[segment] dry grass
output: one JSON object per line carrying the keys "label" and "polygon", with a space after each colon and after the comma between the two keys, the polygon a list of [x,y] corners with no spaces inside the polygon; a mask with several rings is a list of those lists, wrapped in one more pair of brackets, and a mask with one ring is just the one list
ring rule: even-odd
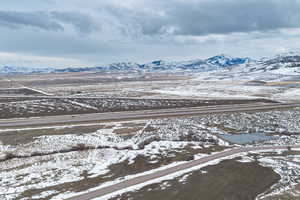
{"label": "dry grass", "polygon": [[46,135],[55,135],[76,134],[85,134],[95,132],[100,129],[108,129],[113,128],[113,126],[99,125],[93,125],[89,126],[79,126],[66,128],[56,129],[55,128],[51,129],[46,129],[40,128],[42,129],[36,129],[17,131],[12,131],[2,132],[0,135],[0,141],[7,145],[16,145],[25,144],[34,141],[34,138]]}
{"label": "dry grass", "polygon": [[[297,185],[292,189],[287,191],[286,190],[283,194],[267,197],[263,199],[265,200],[299,200],[300,198],[300,184],[299,184]],[[296,195],[294,195],[290,193],[298,194]]]}
{"label": "dry grass", "polygon": [[[228,160],[220,163],[220,164],[203,168],[207,173],[203,174],[199,171],[193,172],[186,180],[185,184],[178,182],[179,178],[168,181],[164,181],[164,183],[168,183],[170,186],[163,190],[161,188],[161,183],[147,186],[136,192],[126,193],[113,199],[117,199],[121,200],[130,199],[134,200],[138,199],[149,200],[155,199],[160,200],[181,200],[186,199],[193,200],[197,200],[201,199],[206,200],[253,200],[259,194],[267,190],[280,179],[279,175],[275,173],[272,169],[260,166],[258,163],[242,163],[232,160]],[[261,177],[264,177],[263,181],[261,181]]]}
{"label": "dry grass", "polygon": [[143,129],[143,127],[126,127],[124,128],[114,129],[113,133],[118,134],[124,135],[135,134],[139,131]]}

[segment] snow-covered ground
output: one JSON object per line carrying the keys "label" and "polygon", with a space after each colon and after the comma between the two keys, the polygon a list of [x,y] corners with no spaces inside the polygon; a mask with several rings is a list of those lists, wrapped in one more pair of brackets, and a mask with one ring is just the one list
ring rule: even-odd
{"label": "snow-covered ground", "polygon": [[[149,172],[178,164],[178,160],[171,160],[181,156],[187,159],[191,154],[196,158],[204,157],[214,147],[230,148],[235,146],[217,136],[221,134],[261,133],[276,136],[271,140],[247,145],[287,145],[300,144],[300,109],[295,109],[287,110],[251,113],[242,113],[211,115],[197,117],[150,120],[139,121],[140,125],[138,129],[128,131],[126,127],[116,123],[80,125],[81,128],[85,126],[105,125],[112,128],[104,128],[88,133],[46,134],[36,137],[29,142],[12,146],[1,142],[1,136],[11,132],[36,131],[43,130],[75,128],[77,125],[48,127],[41,127],[10,130],[0,129],[0,198],[11,199],[35,199],[48,198],[59,199],[78,193],[80,189],[75,190],[71,183],[75,183],[97,179],[97,184],[83,190],[96,188],[146,173],[144,172],[129,172],[125,175],[112,167],[136,166],[132,169],[140,168],[139,159],[148,166],[155,166],[156,170],[145,168]],[[87,81],[85,75],[80,78],[55,75],[36,76],[34,80],[24,76],[21,82],[33,84],[34,88],[38,88],[38,92],[45,91],[45,95],[52,94],[73,95],[74,99],[60,100],[40,99],[36,100],[4,102],[0,103],[0,108],[2,113],[6,112],[14,115],[46,113],[65,113],[70,111],[85,112],[90,110],[99,111],[122,108],[129,111],[132,107],[149,108],[162,106],[162,101],[148,99],[155,97],[197,99],[242,99],[265,98],[280,101],[300,101],[300,77],[298,57],[287,55],[255,61],[246,59],[238,65],[225,66],[230,61],[223,56],[212,59],[203,64],[200,60],[173,63],[160,61],[149,64],[149,69],[154,70],[158,65],[182,70],[183,66],[199,67],[199,62],[204,66],[202,70],[172,79],[164,74],[151,77],[119,74],[100,77],[90,74]],[[281,193],[293,187],[298,181],[300,174],[299,165],[295,164],[300,161],[299,155],[284,156],[280,155],[268,156],[262,151],[256,158],[249,156],[241,155],[240,162],[252,162],[256,159],[260,164],[274,169],[281,177],[280,182],[273,186],[271,191],[260,195],[258,199]],[[75,99],[80,96],[123,97],[147,97],[148,101],[144,99],[128,102],[125,98],[114,101],[110,99],[91,100]],[[173,178],[177,176],[182,176],[181,181],[185,181],[188,171],[164,178]],[[166,101],[165,105],[172,106],[177,105],[175,101]],[[47,84],[34,85],[50,79],[54,79]],[[116,129],[122,129],[126,134],[117,134]],[[122,68],[126,67],[125,63],[117,65]],[[60,83],[56,81],[55,76],[63,76],[57,79]],[[64,80],[69,78],[74,79],[70,82]],[[218,164],[219,161],[207,164]],[[134,186],[131,190],[138,190]],[[98,83],[96,79],[103,80]],[[167,186],[163,184],[162,189]]]}
{"label": "snow-covered ground", "polygon": [[274,98],[277,99],[281,99],[294,100],[298,100],[299,102],[300,98],[300,88],[292,88],[288,89],[281,93],[274,94]]}
{"label": "snow-covered ground", "polygon": [[300,101],[299,90],[300,86],[300,82],[290,81],[282,83],[278,80],[273,80],[270,82],[265,82],[261,79],[255,79],[253,80],[241,77],[234,78],[230,77],[219,80],[207,80],[210,78],[199,73],[199,77],[188,81],[182,81],[181,84],[175,84],[172,86],[163,86],[153,90],[145,90],[148,92],[158,93],[162,95],[175,95],[179,97],[188,98],[215,99],[242,99],[265,98],[280,101],[289,101],[291,100],[296,101],[296,100]]}
{"label": "snow-covered ground", "polygon": [[282,88],[278,87],[253,86],[250,86],[228,81],[220,81],[212,82],[214,81],[197,82],[199,81],[191,82],[191,81],[187,84],[182,84],[181,86],[166,88],[155,90],[153,92],[172,95],[182,96],[187,97],[191,97],[207,99],[241,99],[262,98],[276,94],[281,92]]}
{"label": "snow-covered ground", "polygon": [[[1,153],[12,154],[20,156],[29,156],[33,154],[45,154],[71,148],[79,144],[83,144],[88,147],[96,147],[97,149],[79,152],[59,153],[49,155],[25,158],[18,158],[0,162],[1,168],[0,174],[1,178],[0,187],[1,195],[5,195],[7,199],[14,199],[21,196],[26,191],[39,189],[44,190],[42,196],[52,195],[59,192],[52,191],[46,194],[47,188],[56,186],[65,183],[83,180],[82,173],[86,171],[89,175],[89,178],[97,177],[101,175],[109,173],[108,167],[114,164],[118,164],[127,160],[130,164],[135,162],[135,158],[142,155],[149,158],[149,163],[155,163],[158,156],[173,156],[173,153],[167,153],[170,151],[180,152],[186,147],[191,145],[197,149],[212,146],[214,142],[226,145],[227,143],[214,136],[207,134],[199,135],[199,139],[205,139],[205,141],[182,141],[178,140],[185,132],[186,128],[179,125],[173,130],[168,130],[168,125],[163,126],[157,135],[145,130],[150,123],[157,124],[151,121],[145,127],[145,129],[138,132],[130,138],[117,135],[113,133],[113,129],[100,130],[94,133],[79,135],[58,135],[49,136],[47,135],[36,138],[33,142],[23,145],[15,146],[1,145]],[[128,146],[132,147],[132,149],[117,150]],[[207,138],[214,139],[210,141],[206,141]]]}
{"label": "snow-covered ground", "polygon": [[87,98],[73,97],[75,98],[67,97],[59,97],[54,98],[48,98],[28,99],[21,101],[16,98],[0,99],[0,110],[1,108],[0,118],[8,118],[41,116],[48,115],[73,114],[103,112],[126,111],[153,109],[167,108],[186,107],[194,106],[213,105],[217,103],[216,101],[208,101],[188,99],[143,99],[121,98]]}
{"label": "snow-covered ground", "polygon": [[[300,110],[293,109],[291,110],[275,111],[252,113],[245,113],[210,115],[198,117],[146,120],[137,121],[144,126],[132,134],[119,135],[114,132],[117,128],[125,128],[117,124],[121,122],[100,124],[111,128],[100,129],[95,132],[80,134],[48,135],[40,136],[28,143],[15,146],[0,143],[0,151],[4,160],[6,155],[23,156],[29,156],[25,158],[15,158],[0,162],[0,187],[1,195],[5,195],[7,199],[14,199],[18,197],[25,199],[28,192],[39,191],[33,194],[37,198],[49,196],[59,198],[58,194],[69,195],[74,192],[71,187],[60,190],[61,185],[99,177],[113,177],[112,181],[121,180],[123,176],[117,176],[116,172],[109,167],[126,162],[130,165],[135,165],[138,157],[142,156],[149,165],[156,165],[160,163],[162,158],[175,159],[177,154],[189,155],[192,151],[196,158],[206,156],[200,151],[218,146],[229,148],[233,146],[218,137],[219,133],[225,134],[261,132],[279,136],[274,140],[253,145],[274,144],[300,144],[299,128]],[[260,163],[269,163],[265,159],[261,156]],[[2,130],[0,134],[8,132],[13,130]],[[68,128],[65,126],[53,128],[59,129]],[[296,182],[287,182],[289,187]],[[253,159],[244,159],[243,162],[248,162]],[[294,174],[298,175],[298,171],[293,170]],[[293,134],[288,137],[285,133]],[[22,135],[22,128],[18,132]],[[293,161],[297,161],[298,157],[295,157]],[[274,168],[276,172],[281,173],[280,171]],[[38,131],[37,127],[31,129]],[[44,127],[48,130],[51,127]]]}

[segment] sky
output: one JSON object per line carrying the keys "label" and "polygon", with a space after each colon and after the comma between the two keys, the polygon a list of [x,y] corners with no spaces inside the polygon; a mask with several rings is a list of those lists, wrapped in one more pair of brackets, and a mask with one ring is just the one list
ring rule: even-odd
{"label": "sky", "polygon": [[24,1],[16,0],[1,1],[0,12],[0,66],[9,65],[45,67],[88,66],[94,66],[117,62],[133,62],[146,63],[155,60],[184,60],[200,58],[207,58],[219,54],[226,54],[235,57],[248,57],[257,58],[274,55],[286,51],[300,51],[300,0],[83,0],[28,0]]}

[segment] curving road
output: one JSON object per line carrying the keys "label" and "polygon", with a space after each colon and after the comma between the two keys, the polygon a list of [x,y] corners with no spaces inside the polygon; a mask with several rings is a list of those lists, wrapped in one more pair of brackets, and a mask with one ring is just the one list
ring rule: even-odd
{"label": "curving road", "polygon": [[[69,198],[66,200],[89,200],[94,198],[98,198],[125,189],[129,187],[134,186],[145,183],[145,182],[157,179],[168,175],[195,167],[206,163],[212,161],[226,157],[235,155],[241,153],[245,153],[254,151],[271,150],[283,150],[288,149],[288,146],[261,146],[259,147],[251,147],[237,148],[225,151],[195,160],[172,167],[145,175],[140,176],[127,180],[108,186],[80,195]],[[293,148],[300,148],[300,145],[290,146]]]}
{"label": "curving road", "polygon": [[205,114],[223,113],[232,112],[237,112],[254,111],[276,109],[282,109],[287,108],[300,107],[300,103],[253,103],[249,104],[243,104],[221,105],[213,106],[191,107],[181,108],[163,109],[151,110],[129,111],[120,112],[100,113],[83,114],[73,115],[64,115],[52,116],[38,117],[24,118],[4,119],[0,120],[0,128],[8,127],[29,126],[46,125],[55,124],[72,123],[76,123],[96,121],[109,121],[114,120],[116,121],[127,120],[143,119],[152,118],[170,117],[185,116],[191,116]]}

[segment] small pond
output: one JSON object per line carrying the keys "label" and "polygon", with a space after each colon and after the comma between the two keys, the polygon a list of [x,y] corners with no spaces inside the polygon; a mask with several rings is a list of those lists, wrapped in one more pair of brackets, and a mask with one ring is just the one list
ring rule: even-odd
{"label": "small pond", "polygon": [[224,139],[230,142],[240,144],[245,144],[254,142],[270,140],[276,138],[273,136],[268,136],[263,133],[249,133],[245,134],[237,134],[233,135],[227,134],[220,134],[219,136]]}

